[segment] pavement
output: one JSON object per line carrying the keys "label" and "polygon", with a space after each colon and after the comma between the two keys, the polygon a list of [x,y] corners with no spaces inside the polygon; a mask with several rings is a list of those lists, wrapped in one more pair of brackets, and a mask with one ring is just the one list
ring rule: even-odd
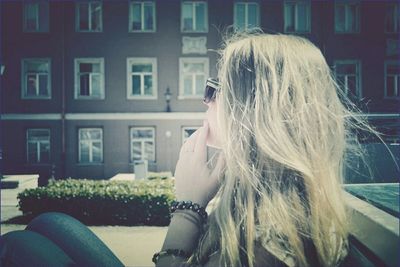
{"label": "pavement", "polygon": [[[119,226],[88,226],[115,254],[126,266],[140,266],[138,267],[154,266],[151,260],[154,253],[160,250],[166,235],[168,227],[134,226],[135,227]],[[1,235],[11,231],[24,229],[27,225],[9,224],[3,223],[8,220],[17,216],[22,215],[22,212],[18,210],[17,203],[17,194],[25,188],[18,188],[14,189],[1,189],[1,218],[0,231]]]}

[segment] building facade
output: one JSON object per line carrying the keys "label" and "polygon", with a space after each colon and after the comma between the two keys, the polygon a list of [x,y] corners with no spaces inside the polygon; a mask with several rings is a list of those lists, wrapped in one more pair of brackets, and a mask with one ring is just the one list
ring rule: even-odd
{"label": "building facade", "polygon": [[[229,26],[239,30],[258,27],[269,33],[289,33],[304,36],[320,48],[343,88],[378,128],[387,133],[386,140],[395,153],[399,150],[400,73],[399,58],[399,4],[395,1],[245,1],[219,0],[207,1],[156,0],[146,1],[1,1],[1,64],[3,68],[1,79],[1,126],[2,174],[29,173],[40,173],[46,176],[53,172],[57,178],[71,177],[76,178],[107,179],[118,173],[132,172],[134,160],[147,159],[150,171],[173,171],[184,139],[200,126],[205,116],[206,107],[202,102],[205,80],[216,75],[217,52],[222,40],[221,32]],[[395,175],[396,170],[389,166],[389,176]]]}

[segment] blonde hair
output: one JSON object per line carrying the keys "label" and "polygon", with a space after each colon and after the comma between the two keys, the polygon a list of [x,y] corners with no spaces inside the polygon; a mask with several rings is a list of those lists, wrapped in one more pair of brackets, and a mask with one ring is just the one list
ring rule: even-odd
{"label": "blonde hair", "polygon": [[281,34],[265,34],[259,30],[252,33],[238,32],[224,40],[218,63],[218,76],[222,88],[216,99],[219,130],[223,144],[221,152],[226,157],[226,167],[221,179],[221,186],[216,197],[217,202],[209,220],[206,230],[191,260],[201,261],[217,249],[220,254],[220,266],[253,266],[255,241],[268,238],[286,246],[282,250],[294,257],[296,266],[310,266],[306,245],[311,242],[321,266],[336,266],[343,257],[342,252],[347,246],[349,227],[341,186],[343,182],[346,151],[353,150],[362,155],[358,141],[353,137],[355,129],[364,129],[377,134],[364,117],[358,115],[359,111],[339,88],[322,53],[312,42],[300,36]]}

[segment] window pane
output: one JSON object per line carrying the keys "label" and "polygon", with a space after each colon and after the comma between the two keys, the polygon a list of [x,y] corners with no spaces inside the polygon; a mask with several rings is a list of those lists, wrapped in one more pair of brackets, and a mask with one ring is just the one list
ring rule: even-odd
{"label": "window pane", "polygon": [[132,75],[132,94],[135,95],[140,95],[140,76],[138,75]]}
{"label": "window pane", "polygon": [[144,25],[145,30],[153,30],[154,25],[153,24],[153,4],[147,3],[145,3],[144,5],[145,27]]}
{"label": "window pane", "polygon": [[49,159],[50,153],[50,143],[48,142],[41,142],[40,145],[40,162],[49,162],[50,158]]}
{"label": "window pane", "polygon": [[32,3],[26,3],[25,6],[25,10],[26,22],[25,26],[27,30],[31,30],[33,31],[37,30],[38,25],[37,24],[38,8],[38,4]]}
{"label": "window pane", "polygon": [[91,30],[98,31],[102,30],[101,29],[101,19],[102,7],[101,3],[97,2],[93,2],[91,6],[91,21],[92,25],[91,26]]}
{"label": "window pane", "polygon": [[49,135],[49,131],[45,129],[30,129],[32,130],[28,130],[28,137],[29,141],[47,141],[50,139]]}
{"label": "window pane", "polygon": [[152,90],[153,91],[152,79],[152,75],[145,75],[144,78],[144,94],[147,95],[151,95],[153,94]]}
{"label": "window pane", "polygon": [[347,78],[348,94],[357,96],[356,91],[357,85],[356,80],[356,76],[348,76]]}
{"label": "window pane", "polygon": [[196,94],[198,95],[202,95],[204,94],[205,80],[204,75],[196,75]]}
{"label": "window pane", "polygon": [[344,31],[345,15],[345,6],[343,5],[337,5],[335,8],[335,30],[339,32],[343,32]]}
{"label": "window pane", "polygon": [[86,142],[80,142],[81,149],[80,147],[81,157],[80,156],[81,161],[79,162],[89,162],[89,144]]}
{"label": "window pane", "polygon": [[89,130],[82,129],[78,132],[80,133],[79,139],[80,137],[80,140],[90,140],[90,134]]}
{"label": "window pane", "polygon": [[27,150],[28,156],[28,162],[32,162],[33,163],[38,162],[37,153],[37,143],[35,142],[28,142],[28,152]]}
{"label": "window pane", "polygon": [[27,75],[27,82],[26,86],[27,90],[27,96],[34,96],[38,93],[36,93],[36,88],[37,84],[36,82],[37,76],[34,74],[30,75]]}
{"label": "window pane", "polygon": [[39,75],[39,95],[45,96],[48,95],[48,76],[46,75]]}
{"label": "window pane", "polygon": [[39,27],[40,31],[48,31],[48,18],[49,16],[48,3],[44,2],[39,4]]}
{"label": "window pane", "polygon": [[30,61],[25,61],[26,71],[29,72],[43,73],[47,73],[49,69],[49,65],[48,62],[43,61],[39,60],[28,60]]}
{"label": "window pane", "polygon": [[132,129],[132,138],[138,139],[143,138],[153,138],[153,131],[149,129]]}
{"label": "window pane", "polygon": [[202,63],[184,63],[184,69],[183,71],[187,73],[202,73],[204,70],[204,64]]}
{"label": "window pane", "polygon": [[196,17],[196,31],[206,31],[205,23],[205,12],[206,12],[205,8],[205,4],[201,3],[197,3],[195,7]]}
{"label": "window pane", "polygon": [[141,159],[141,142],[132,142],[132,154],[133,154],[132,156],[133,160],[137,160]]}
{"label": "window pane", "polygon": [[186,139],[192,135],[197,129],[185,129],[184,132],[184,139]]}
{"label": "window pane", "polygon": [[285,30],[288,31],[292,32],[295,31],[294,18],[295,20],[295,12],[294,3],[287,3],[285,6],[285,23],[286,27]]}
{"label": "window pane", "polygon": [[194,94],[192,92],[192,76],[190,75],[185,75],[184,78],[184,95],[190,95]]}
{"label": "window pane", "polygon": [[340,74],[355,74],[356,72],[356,64],[343,64],[341,63],[336,65],[336,72]]}
{"label": "window pane", "polygon": [[353,32],[358,30],[357,29],[356,21],[357,23],[356,16],[357,10],[356,12],[357,7],[354,5],[348,5],[348,18],[347,16],[348,21],[346,21],[347,27],[347,31]]}
{"label": "window pane", "polygon": [[102,151],[101,146],[102,148],[101,142],[93,142],[92,145],[92,156],[93,162],[101,162],[102,160]]}
{"label": "window pane", "polygon": [[245,27],[245,8],[244,4],[236,4],[236,8],[235,13],[236,11],[235,17],[236,27],[240,29],[244,29]]}
{"label": "window pane", "polygon": [[390,74],[400,74],[400,64],[388,64],[387,67],[387,73]]}
{"label": "window pane", "polygon": [[90,136],[91,140],[101,140],[102,138],[102,134],[101,130],[90,130]]}
{"label": "window pane", "polygon": [[248,28],[255,27],[259,26],[258,25],[257,20],[258,13],[257,10],[257,5],[255,4],[248,4]]}
{"label": "window pane", "polygon": [[82,30],[89,30],[89,20],[88,16],[89,12],[89,3],[79,3],[79,29]]}
{"label": "window pane", "polygon": [[132,66],[132,72],[152,72],[152,64],[135,64],[133,65]]}
{"label": "window pane", "polygon": [[141,4],[139,3],[133,3],[132,6],[132,30],[141,30],[141,19],[142,21],[141,14]]}
{"label": "window pane", "polygon": [[100,75],[96,74],[92,74],[91,76],[92,80],[91,87],[92,85],[92,96],[97,97],[101,97],[101,79]]}
{"label": "window pane", "polygon": [[88,96],[90,95],[89,86],[89,79],[90,75],[88,74],[83,74],[81,75],[80,76],[80,90],[79,95],[84,96]]}
{"label": "window pane", "polygon": [[386,81],[386,96],[390,97],[394,96],[394,78],[396,77],[392,76],[387,76]]}
{"label": "window pane", "polygon": [[308,5],[304,3],[302,3],[297,5],[298,9],[297,17],[298,27],[297,31],[307,31],[309,30],[307,25],[308,17]]}
{"label": "window pane", "polygon": [[89,63],[80,63],[79,66],[79,71],[82,73],[88,72],[89,73],[93,71],[93,67],[92,69],[93,64]]}
{"label": "window pane", "polygon": [[189,31],[193,30],[193,19],[192,4],[190,3],[183,3],[182,10],[183,26],[183,30],[185,31]]}
{"label": "window pane", "polygon": [[146,158],[148,160],[153,160],[154,158],[154,147],[153,142],[147,141],[145,143],[144,141],[144,146]]}

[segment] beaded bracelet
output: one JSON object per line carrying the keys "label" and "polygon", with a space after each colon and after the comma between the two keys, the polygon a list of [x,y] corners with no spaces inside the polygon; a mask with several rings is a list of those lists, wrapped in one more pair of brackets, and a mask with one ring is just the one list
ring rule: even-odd
{"label": "beaded bracelet", "polygon": [[160,256],[168,255],[172,255],[181,257],[188,258],[190,257],[190,254],[182,250],[178,249],[168,249],[161,251],[154,254],[152,260],[152,262],[156,264],[158,261]]}
{"label": "beaded bracelet", "polygon": [[177,210],[184,210],[186,209],[191,210],[199,214],[202,219],[202,220],[204,224],[207,220],[208,215],[204,207],[202,207],[198,204],[197,203],[193,203],[190,201],[182,201],[176,202],[178,201],[173,201],[171,204],[171,213],[175,212]]}

